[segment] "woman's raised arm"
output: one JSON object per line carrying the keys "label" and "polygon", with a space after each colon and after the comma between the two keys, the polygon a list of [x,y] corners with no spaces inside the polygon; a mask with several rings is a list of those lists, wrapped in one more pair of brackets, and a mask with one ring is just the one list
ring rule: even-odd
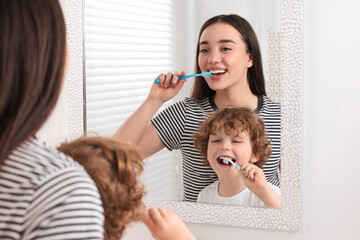
{"label": "woman's raised arm", "polygon": [[140,106],[119,128],[112,137],[117,139],[121,139],[135,143],[146,156],[147,157],[164,148],[163,144],[155,129],[150,122],[150,121],[163,104],[177,95],[185,82],[185,80],[177,81],[179,76],[185,76],[184,70],[181,74],[177,72],[159,75],[160,83],[153,83],[149,94],[145,101]]}

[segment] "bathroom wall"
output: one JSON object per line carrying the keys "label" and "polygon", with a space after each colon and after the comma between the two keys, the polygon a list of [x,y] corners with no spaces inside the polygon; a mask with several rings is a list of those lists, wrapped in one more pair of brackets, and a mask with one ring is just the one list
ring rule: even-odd
{"label": "bathroom wall", "polygon": [[[359,137],[360,133],[360,31],[358,30],[360,21],[360,0],[304,0],[305,5],[304,22],[305,39],[304,74],[304,126],[303,139],[304,143],[303,176],[303,229],[299,232],[266,231],[262,230],[226,227],[203,224],[187,224],[198,240],[239,239],[313,240],[322,239],[360,239],[360,203],[360,157],[358,151],[360,143]],[[51,141],[55,144],[65,135],[67,124],[58,120],[63,118],[66,107],[62,106],[60,101],[60,106],[48,124],[41,132],[42,137]],[[142,240],[153,239],[147,229],[141,224],[132,224],[123,239],[128,240]],[[54,128],[57,132],[54,136]]]}

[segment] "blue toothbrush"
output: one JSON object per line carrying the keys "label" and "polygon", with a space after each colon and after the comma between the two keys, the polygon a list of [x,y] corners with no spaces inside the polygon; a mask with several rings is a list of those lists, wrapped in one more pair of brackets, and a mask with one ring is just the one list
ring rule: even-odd
{"label": "blue toothbrush", "polygon": [[[203,72],[199,74],[188,75],[184,76],[178,78],[178,80],[180,80],[192,77],[201,76],[205,77],[210,76],[211,76],[213,75],[209,72]],[[160,83],[160,79],[155,79],[155,83]]]}

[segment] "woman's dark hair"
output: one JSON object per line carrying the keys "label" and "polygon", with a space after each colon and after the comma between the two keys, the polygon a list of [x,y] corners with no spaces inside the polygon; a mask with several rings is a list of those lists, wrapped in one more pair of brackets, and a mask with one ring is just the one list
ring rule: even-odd
{"label": "woman's dark hair", "polygon": [[0,165],[12,150],[37,131],[49,116],[57,101],[62,85],[66,56],[66,33],[64,17],[58,0],[0,0],[0,24],[1,28],[0,49],[0,138],[1,145],[0,156]]}
{"label": "woman's dark hair", "polygon": [[[196,61],[195,70],[197,74],[201,72],[198,62],[199,50],[199,44],[200,38],[204,30],[209,26],[215,23],[226,23],[234,27],[240,34],[247,48],[247,52],[252,56],[253,65],[248,70],[247,74],[248,82],[251,92],[255,95],[266,95],[265,84],[260,47],[255,33],[248,21],[241,17],[235,14],[228,15],[219,15],[211,18],[205,22],[200,30],[198,40],[196,52]],[[203,77],[196,77],[191,97],[198,99],[211,96],[216,92],[210,88]]]}

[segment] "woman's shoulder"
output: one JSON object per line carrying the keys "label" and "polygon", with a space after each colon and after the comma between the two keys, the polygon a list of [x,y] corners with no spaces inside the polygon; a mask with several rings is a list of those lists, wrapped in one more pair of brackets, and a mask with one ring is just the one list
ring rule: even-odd
{"label": "woman's shoulder", "polygon": [[187,107],[186,108],[195,110],[204,111],[206,112],[213,111],[213,109],[211,105],[210,99],[208,98],[197,99],[188,97],[181,101],[183,105]]}
{"label": "woman's shoulder", "polygon": [[263,102],[262,106],[259,112],[263,114],[267,114],[274,115],[272,114],[281,115],[281,104],[278,102],[272,99],[267,96],[262,96]]}
{"label": "woman's shoulder", "polygon": [[263,105],[274,107],[281,108],[281,106],[280,102],[274,100],[267,96],[262,96],[263,100]]}
{"label": "woman's shoulder", "polygon": [[199,106],[211,104],[209,102],[209,98],[195,99],[196,98],[186,97],[185,98],[175,103],[176,104],[182,104],[186,105]]}
{"label": "woman's shoulder", "polygon": [[[46,230],[41,228],[45,222],[50,225],[52,230],[46,231],[54,231],[54,235],[62,239],[62,233],[57,230],[61,228],[65,230],[66,226],[61,223],[56,222],[56,216],[62,215],[69,227],[80,222],[84,225],[78,232],[84,236],[89,237],[94,234],[101,238],[103,231],[103,210],[100,196],[95,184],[83,168],[69,157],[59,152],[53,147],[34,137],[31,137],[16,148],[7,158],[1,167],[6,167],[8,174],[5,176],[10,179],[16,179],[16,181],[6,181],[4,187],[9,189],[13,196],[7,207],[15,209],[16,205],[27,206],[27,210],[18,219],[31,223],[36,222],[39,224],[24,224],[29,226],[23,236],[41,234]],[[88,214],[84,215],[83,208],[87,209]],[[38,204],[33,205],[34,201]]]}
{"label": "woman's shoulder", "polygon": [[167,107],[162,111],[154,118],[153,118],[152,122],[161,121],[162,118],[176,118],[174,119],[182,118],[182,120],[188,119],[192,122],[197,122],[207,117],[214,111],[212,107],[208,98],[198,100],[193,98],[186,98],[174,103]]}
{"label": "woman's shoulder", "polygon": [[60,175],[67,171],[68,172],[72,172],[70,178],[77,177],[81,176],[81,177],[86,179],[90,179],[85,170],[81,165],[76,162],[70,157],[60,152],[56,149],[45,142],[35,137],[32,137],[24,142],[11,153],[8,158],[9,161],[15,161],[19,168],[21,168],[27,172],[31,172],[33,179],[33,183],[44,181],[44,180],[55,176]]}

